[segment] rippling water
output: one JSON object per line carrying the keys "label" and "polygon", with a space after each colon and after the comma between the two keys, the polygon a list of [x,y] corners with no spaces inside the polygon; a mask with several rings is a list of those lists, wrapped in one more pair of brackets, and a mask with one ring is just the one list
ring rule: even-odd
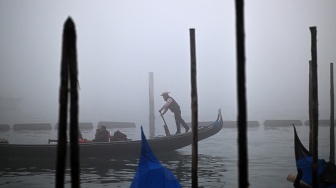
{"label": "rippling water", "polygon": [[[265,129],[262,124],[259,128],[248,128],[249,180],[251,187],[260,188],[278,188],[293,187],[291,183],[286,180],[288,173],[296,174],[294,155],[294,135],[292,127],[283,127],[271,129]],[[219,133],[199,143],[198,181],[199,187],[238,187],[237,154],[237,130],[230,128],[223,128]],[[81,160],[81,187],[129,187],[131,183],[137,167],[138,159],[130,158],[120,158],[110,159],[101,158],[97,159],[91,159]],[[20,159],[11,160],[2,160],[0,167],[0,186],[5,187],[53,187],[55,178],[55,161],[43,159],[26,160]],[[162,155],[157,155],[157,158],[168,168],[173,172],[183,187],[191,187],[191,145],[176,151]],[[11,130],[7,132],[0,132],[0,137],[7,137],[13,143],[47,143],[49,138],[55,139],[57,133],[55,130],[34,132],[30,131],[15,131]],[[319,127],[319,157],[329,160],[329,127]],[[308,145],[308,135],[309,131],[308,126],[298,126],[297,129],[300,139],[307,148]],[[140,134],[135,134],[135,130],[140,128],[138,127],[134,129],[119,129],[130,137],[136,139],[140,138]],[[93,138],[94,130],[82,131],[83,136],[90,139]],[[70,187],[70,170],[67,168],[66,179],[66,187]],[[162,127],[158,127],[156,131],[163,133]]]}

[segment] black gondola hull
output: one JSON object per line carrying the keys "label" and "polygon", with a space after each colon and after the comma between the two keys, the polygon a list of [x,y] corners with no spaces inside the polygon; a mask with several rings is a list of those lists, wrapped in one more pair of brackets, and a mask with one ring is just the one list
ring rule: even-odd
{"label": "black gondola hull", "polygon": [[[100,157],[116,157],[125,155],[130,156],[139,156],[141,148],[141,140],[134,141],[115,141],[107,143],[92,142],[80,144],[80,156],[89,158]],[[57,156],[57,144],[26,145],[24,144],[0,144],[0,151],[1,155],[0,158],[18,158],[22,157],[27,158],[51,158]],[[187,133],[181,134],[155,138],[153,139],[149,139],[148,142],[154,153],[160,153],[174,151],[181,148],[188,146],[192,144],[192,131]],[[218,117],[218,120],[208,126],[204,127],[198,129],[198,141],[205,139],[214,135],[222,129],[223,123],[222,119]],[[68,146],[68,154],[70,148]]]}

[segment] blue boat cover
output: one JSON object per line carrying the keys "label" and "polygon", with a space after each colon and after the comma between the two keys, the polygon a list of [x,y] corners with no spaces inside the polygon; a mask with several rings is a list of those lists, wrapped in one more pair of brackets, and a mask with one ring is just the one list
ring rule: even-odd
{"label": "blue boat cover", "polygon": [[[300,159],[296,161],[296,164],[298,169],[301,168],[303,172],[302,176],[302,180],[307,183],[307,184],[312,185],[312,158],[311,156],[307,156],[305,157]],[[318,162],[318,170],[319,182],[320,180],[319,185],[323,184],[323,181],[322,176],[325,170],[327,163],[325,160],[321,159],[319,159]]]}
{"label": "blue boat cover", "polygon": [[[300,179],[309,185],[312,186],[312,156],[310,152],[304,147],[299,138],[296,131],[296,129],[293,125],[294,128],[295,150],[296,165],[297,169],[301,169],[303,173],[302,174],[302,179]],[[324,159],[318,159],[318,172],[319,188],[336,188],[336,177],[335,170],[336,166],[335,165],[325,161]]]}
{"label": "blue boat cover", "polygon": [[141,126],[141,133],[142,143],[140,160],[138,166],[137,170],[130,188],[179,188],[182,187],[171,171],[162,165],[153,153],[149,145],[143,132],[143,128]]}

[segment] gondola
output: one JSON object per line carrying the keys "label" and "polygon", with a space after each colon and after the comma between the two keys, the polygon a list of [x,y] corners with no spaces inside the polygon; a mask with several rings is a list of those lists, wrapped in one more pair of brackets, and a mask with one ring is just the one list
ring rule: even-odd
{"label": "gondola", "polygon": [[[298,137],[297,132],[294,125],[294,145],[296,165],[298,172],[297,176],[290,174],[288,175],[287,180],[293,182],[295,187],[307,188],[312,187],[312,156],[310,152],[305,148]],[[318,159],[318,168],[319,188],[336,188],[336,166],[330,162],[327,162],[323,159]]]}
{"label": "gondola", "polygon": [[[79,144],[80,148],[80,157],[83,158],[106,157],[131,156],[139,157],[141,149],[141,140],[132,140],[130,141],[124,141],[102,142],[93,142],[83,143]],[[0,158],[18,158],[22,157],[27,158],[51,158],[57,156],[57,144],[41,144],[37,145],[21,144],[12,144],[8,143],[6,144],[0,144]],[[187,133],[167,136],[157,137],[148,140],[148,143],[152,149],[153,153],[160,153],[174,151],[181,148],[188,146],[192,144],[192,131]],[[198,129],[198,141],[205,139],[214,135],[222,129],[223,125],[223,121],[222,116],[220,110],[219,111],[216,121],[207,126]],[[69,152],[70,147],[69,145],[68,150]]]}

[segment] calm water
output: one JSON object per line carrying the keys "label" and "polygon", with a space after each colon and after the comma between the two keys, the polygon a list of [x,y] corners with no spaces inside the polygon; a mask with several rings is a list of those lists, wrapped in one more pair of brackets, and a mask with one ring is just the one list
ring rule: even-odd
{"label": "calm water", "polygon": [[[296,173],[294,157],[294,135],[292,127],[285,127],[270,129],[266,129],[261,124],[259,128],[248,128],[249,176],[250,187],[259,188],[283,188],[293,187],[291,183],[286,180],[288,173]],[[199,142],[199,163],[198,179],[200,187],[237,187],[237,130],[230,128],[223,128],[219,133],[205,140]],[[118,158],[114,159],[89,159],[81,161],[81,183],[82,187],[129,187],[135,173],[137,167],[138,159],[130,158]],[[36,159],[34,160],[22,160],[2,161],[0,168],[0,187],[53,187],[55,176],[55,161],[51,161],[44,159]],[[173,171],[183,187],[191,187],[191,146],[163,155],[156,155],[162,164]],[[11,130],[6,132],[0,132],[0,137],[7,137],[11,143],[47,143],[49,138],[55,139],[57,134],[56,130],[48,131],[15,131]],[[319,157],[329,160],[329,127],[320,127],[319,132]],[[303,125],[296,128],[303,144],[307,147],[308,141],[308,127]],[[140,139],[139,133],[140,127],[139,125],[134,129],[119,129],[133,139]],[[93,139],[94,133],[93,129],[86,131],[82,131],[83,136],[89,139]],[[157,124],[157,134],[164,133],[160,121]],[[67,169],[66,182],[66,187],[70,187],[70,182],[69,169]],[[175,126],[170,126],[171,133],[175,131]],[[144,126],[145,133],[148,133],[148,127]]]}

